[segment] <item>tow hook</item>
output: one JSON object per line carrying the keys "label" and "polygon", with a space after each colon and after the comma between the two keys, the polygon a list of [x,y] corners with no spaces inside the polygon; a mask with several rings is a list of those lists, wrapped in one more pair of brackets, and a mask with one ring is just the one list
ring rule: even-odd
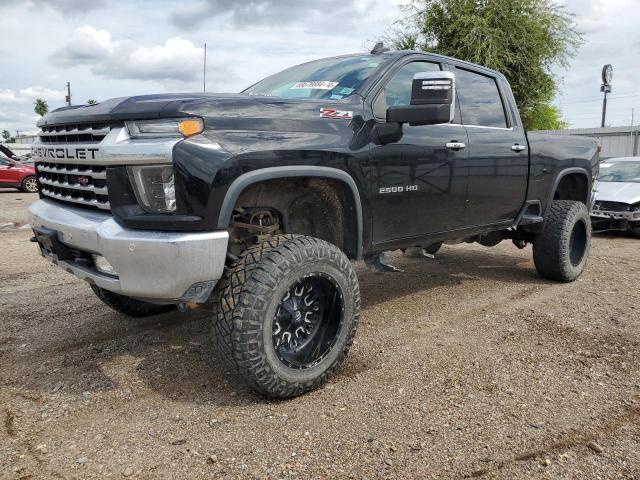
{"label": "tow hook", "polygon": [[177,306],[179,312],[184,313],[185,313],[190,310],[194,310],[199,308],[203,305],[198,303],[192,302],[179,302]]}

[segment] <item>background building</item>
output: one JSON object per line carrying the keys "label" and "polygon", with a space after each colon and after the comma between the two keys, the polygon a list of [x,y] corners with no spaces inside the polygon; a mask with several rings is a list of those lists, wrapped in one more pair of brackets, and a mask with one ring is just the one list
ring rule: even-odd
{"label": "background building", "polygon": [[640,148],[639,144],[640,126],[634,126],[632,127],[614,127],[558,130],[540,131],[535,133],[544,133],[554,135],[575,135],[593,137],[599,139],[602,146],[601,158],[640,156]]}

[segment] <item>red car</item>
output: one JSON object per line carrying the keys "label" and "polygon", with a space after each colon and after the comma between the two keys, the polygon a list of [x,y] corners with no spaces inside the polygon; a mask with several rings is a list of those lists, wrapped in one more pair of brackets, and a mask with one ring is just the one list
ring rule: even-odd
{"label": "red car", "polygon": [[35,169],[33,166],[25,165],[11,159],[0,153],[0,188],[15,188],[30,193],[37,192],[38,188]]}

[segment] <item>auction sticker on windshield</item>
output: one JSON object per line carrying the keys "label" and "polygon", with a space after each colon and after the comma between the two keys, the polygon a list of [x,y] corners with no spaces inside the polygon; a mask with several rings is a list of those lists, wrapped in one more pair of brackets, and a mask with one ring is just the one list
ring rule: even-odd
{"label": "auction sticker on windshield", "polygon": [[290,89],[306,89],[327,90],[331,90],[337,86],[340,82],[324,81],[302,81],[304,82],[299,82],[293,85]]}

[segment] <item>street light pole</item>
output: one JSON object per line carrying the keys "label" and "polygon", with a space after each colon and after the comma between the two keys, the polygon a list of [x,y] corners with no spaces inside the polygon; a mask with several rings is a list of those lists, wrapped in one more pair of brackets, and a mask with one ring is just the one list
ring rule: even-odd
{"label": "street light pole", "polygon": [[604,94],[602,112],[601,128],[605,127],[606,118],[607,98],[608,93],[611,93],[612,89],[611,85],[612,75],[613,70],[612,65],[608,64],[603,66],[602,73],[602,81],[601,90]]}

